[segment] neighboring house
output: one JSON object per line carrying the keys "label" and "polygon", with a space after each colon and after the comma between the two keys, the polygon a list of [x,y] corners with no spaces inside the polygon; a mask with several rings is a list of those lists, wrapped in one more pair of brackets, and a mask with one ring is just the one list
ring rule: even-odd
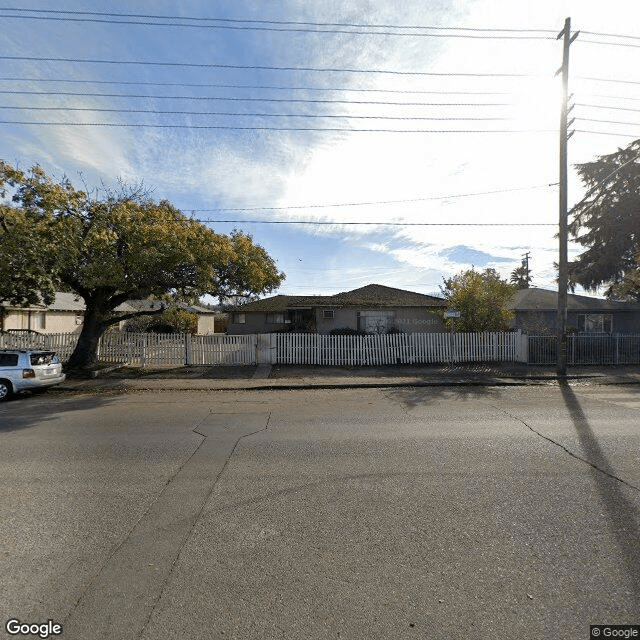
{"label": "neighboring house", "polygon": [[[582,295],[567,294],[567,332],[572,333],[640,333],[640,304],[614,302]],[[516,314],[511,326],[530,334],[554,334],[557,330],[557,301],[558,295],[556,291],[534,288],[518,290],[509,306]]]}
{"label": "neighboring house", "polygon": [[[49,305],[35,305],[26,308],[5,303],[0,303],[0,330],[30,330],[45,334],[60,333],[80,333],[83,323],[85,307],[83,299],[76,294],[57,292],[53,302]],[[224,316],[221,312],[198,306],[182,305],[185,310],[198,314],[198,334],[203,335],[214,333],[217,326],[223,324]],[[127,301],[116,308],[116,312],[124,314],[140,310],[145,307],[152,309],[156,308],[161,303],[150,301]],[[121,322],[118,328],[122,329],[125,322]]]}
{"label": "neighboring house", "polygon": [[53,302],[49,305],[34,305],[27,308],[0,302],[0,330],[31,330],[40,333],[79,333],[83,322],[85,306],[83,300],[77,294],[56,292]]}
{"label": "neighboring house", "polygon": [[[197,335],[208,335],[216,333],[216,327],[220,333],[225,320],[225,313],[219,310],[210,309],[196,305],[189,305],[182,303],[177,304],[187,312],[196,314],[198,317]],[[150,311],[156,310],[162,302],[158,301],[140,300],[129,300],[125,303],[136,311],[141,311],[147,309]]]}
{"label": "neighboring house", "polygon": [[362,331],[369,333],[387,333],[394,330],[406,333],[427,332],[440,332],[445,330],[440,314],[447,306],[441,298],[375,284],[371,284],[360,288],[330,296],[302,296],[280,295],[237,306],[229,319],[228,334],[272,333],[282,331],[309,332],[328,334],[333,330],[346,329]]}

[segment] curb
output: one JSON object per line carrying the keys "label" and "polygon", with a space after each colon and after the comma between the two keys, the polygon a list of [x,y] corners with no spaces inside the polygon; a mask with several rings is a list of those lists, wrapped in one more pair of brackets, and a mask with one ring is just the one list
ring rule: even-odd
{"label": "curb", "polygon": [[91,378],[96,379],[104,374],[126,367],[130,363],[124,363],[115,365],[95,370],[91,372]]}
{"label": "curb", "polygon": [[487,378],[470,378],[452,379],[443,378],[436,380],[405,379],[395,381],[390,379],[350,380],[333,379],[295,382],[284,379],[272,379],[268,381],[258,378],[228,381],[228,384],[212,381],[208,384],[183,384],[184,380],[176,379],[156,380],[158,384],[148,385],[141,381],[79,381],[74,384],[63,384],[56,387],[60,391],[80,393],[94,391],[114,391],[125,392],[148,391],[204,391],[208,392],[223,391],[266,391],[289,390],[394,388],[465,387],[509,387],[538,386],[551,383],[558,384],[564,382],[578,382],[583,381],[605,386],[620,385],[639,385],[640,380],[597,376],[598,375],[557,377],[543,376]]}

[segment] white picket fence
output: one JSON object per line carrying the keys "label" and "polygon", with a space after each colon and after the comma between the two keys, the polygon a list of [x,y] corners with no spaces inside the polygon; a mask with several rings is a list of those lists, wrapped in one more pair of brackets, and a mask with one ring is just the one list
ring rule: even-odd
{"label": "white picket fence", "polygon": [[[98,358],[103,361],[117,363],[128,363],[141,366],[154,365],[245,365],[260,364],[365,365],[494,361],[527,361],[527,336],[518,333],[422,333],[355,336],[335,336],[287,333],[279,334],[223,335],[193,336],[186,334],[143,334],[107,332],[101,338],[98,348]],[[35,347],[55,350],[63,361],[70,356],[77,340],[77,334],[58,334],[22,335],[0,334],[0,347]]]}
{"label": "white picket fence", "polygon": [[328,365],[377,365],[427,363],[487,361],[526,361],[526,336],[516,333],[411,333],[407,334],[388,334],[357,336],[332,336],[313,334],[270,334],[275,344],[273,363]]}
{"label": "white picket fence", "polygon": [[217,335],[197,336],[186,334],[150,334],[106,333],[101,339],[98,349],[98,356],[100,360],[117,363],[122,362],[139,365],[249,365],[256,364],[256,335],[242,336]]}

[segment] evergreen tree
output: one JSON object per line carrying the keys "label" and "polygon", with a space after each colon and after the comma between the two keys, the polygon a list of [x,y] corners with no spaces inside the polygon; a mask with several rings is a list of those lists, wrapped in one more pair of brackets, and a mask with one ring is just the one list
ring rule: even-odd
{"label": "evergreen tree", "polygon": [[580,284],[585,288],[593,290],[602,285],[607,286],[606,293],[610,296],[619,296],[634,300],[640,300],[640,291],[638,274],[640,249],[640,139],[621,150],[601,157],[594,161],[577,166],[578,173],[588,190],[584,198],[572,209],[573,219],[569,226],[570,233],[580,245],[587,249],[569,264],[569,276],[571,285]]}

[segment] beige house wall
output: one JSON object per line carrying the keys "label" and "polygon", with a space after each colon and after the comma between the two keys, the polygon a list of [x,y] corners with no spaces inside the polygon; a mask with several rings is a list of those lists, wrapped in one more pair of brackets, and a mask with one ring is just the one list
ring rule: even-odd
{"label": "beige house wall", "polygon": [[211,315],[207,314],[208,315],[198,315],[198,324],[197,331],[198,335],[209,335],[215,333],[215,317],[212,313]]}
{"label": "beige house wall", "polygon": [[81,312],[66,311],[49,311],[22,309],[19,310],[13,309],[5,311],[4,319],[2,325],[4,330],[33,330],[43,334],[62,333],[69,333],[74,332],[79,333],[81,326],[83,316]]}

